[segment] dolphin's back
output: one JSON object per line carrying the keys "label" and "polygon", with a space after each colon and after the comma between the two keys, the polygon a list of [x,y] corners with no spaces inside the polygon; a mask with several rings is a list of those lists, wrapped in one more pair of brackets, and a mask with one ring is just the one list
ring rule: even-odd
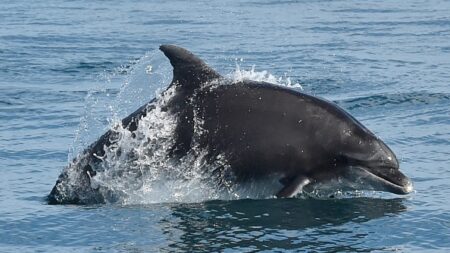
{"label": "dolphin's back", "polygon": [[[263,82],[245,81],[243,82],[204,89],[197,94],[197,115],[202,119],[204,128],[207,132],[201,140],[201,146],[209,148],[211,156],[224,155],[234,168],[239,168],[237,173],[259,173],[264,176],[270,171],[275,172],[279,169],[298,173],[300,160],[305,164],[309,164],[309,168],[299,168],[306,171],[319,167],[323,164],[329,164],[335,157],[318,156],[314,154],[332,153],[323,151],[331,147],[336,148],[335,137],[341,134],[344,129],[350,129],[355,132],[365,133],[366,129],[355,119],[335,104],[326,100],[314,97],[292,89]],[[283,168],[278,168],[280,159],[286,161]],[[318,138],[323,143],[317,143]]]}

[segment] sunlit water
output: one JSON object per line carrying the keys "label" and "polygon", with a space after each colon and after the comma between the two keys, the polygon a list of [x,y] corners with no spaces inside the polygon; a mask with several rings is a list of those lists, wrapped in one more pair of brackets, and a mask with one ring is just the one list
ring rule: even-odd
{"label": "sunlit water", "polygon": [[[319,252],[354,251],[447,252],[450,248],[450,35],[450,4],[444,1],[419,2],[299,1],[208,1],[192,3],[178,2],[59,1],[3,1],[0,10],[0,252],[69,252],[234,251],[314,251]],[[388,143],[400,159],[402,169],[414,182],[415,192],[407,197],[357,198],[327,200],[307,199],[222,200],[208,201],[201,189],[189,195],[173,195],[176,184],[160,184],[170,190],[140,192],[120,204],[93,206],[48,206],[44,200],[59,174],[69,161],[117,121],[160,93],[171,78],[171,67],[156,47],[166,43],[182,45],[200,56],[221,73],[231,78],[250,77],[303,87],[303,91],[335,101]],[[180,192],[196,189],[194,185],[180,187]]]}

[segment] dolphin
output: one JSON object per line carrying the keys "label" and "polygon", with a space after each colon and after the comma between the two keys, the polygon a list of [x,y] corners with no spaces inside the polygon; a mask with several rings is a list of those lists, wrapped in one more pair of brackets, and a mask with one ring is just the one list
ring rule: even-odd
{"label": "dolphin", "polygon": [[[174,45],[163,45],[159,48],[167,57],[173,67],[173,80],[169,86],[175,93],[163,108],[177,119],[173,139],[173,145],[167,155],[176,159],[184,157],[194,148],[204,150],[207,154],[204,159],[211,164],[219,158],[227,164],[214,170],[220,174],[226,167],[233,175],[231,183],[236,184],[267,178],[274,178],[280,182],[280,188],[272,193],[279,198],[292,197],[303,191],[309,191],[332,185],[343,189],[384,191],[396,194],[408,194],[413,190],[412,181],[399,170],[399,163],[393,151],[379,138],[348,113],[333,102],[289,88],[265,82],[246,80],[234,82],[224,77],[207,65],[204,61],[185,49]],[[105,202],[107,197],[91,185],[91,180],[96,174],[96,165],[102,162],[105,155],[105,148],[114,143],[114,131],[110,130],[84,151],[82,158],[73,162],[78,163],[77,186],[71,186],[72,194],[67,194],[66,181],[75,176],[66,169],[62,172],[47,199],[49,204],[73,203],[77,204],[100,203]],[[122,120],[122,126],[133,134],[137,130],[139,121],[146,117],[149,112],[155,108],[155,98]]]}

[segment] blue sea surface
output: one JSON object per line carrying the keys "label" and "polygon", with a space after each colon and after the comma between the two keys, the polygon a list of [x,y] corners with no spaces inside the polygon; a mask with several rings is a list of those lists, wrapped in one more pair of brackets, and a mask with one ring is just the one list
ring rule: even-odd
{"label": "blue sea surface", "polygon": [[[239,0],[223,1],[103,1],[99,0],[53,1],[2,0],[0,7],[0,252],[291,252],[450,252],[450,1],[421,1],[301,1]],[[101,105],[112,105],[119,117],[125,116],[150,98],[159,87],[143,84],[139,88],[122,89],[129,80],[136,83],[133,67],[141,59],[150,55],[162,66],[169,66],[156,48],[167,43],[180,45],[194,52],[223,74],[233,73],[237,68],[262,71],[300,83],[305,92],[329,99],[343,107],[386,142],[398,156],[402,171],[413,179],[415,191],[406,197],[391,195],[387,198],[368,197],[337,199],[279,199],[160,203],[133,205],[50,206],[44,201],[60,173],[70,159],[108,128],[111,117],[110,107]]]}

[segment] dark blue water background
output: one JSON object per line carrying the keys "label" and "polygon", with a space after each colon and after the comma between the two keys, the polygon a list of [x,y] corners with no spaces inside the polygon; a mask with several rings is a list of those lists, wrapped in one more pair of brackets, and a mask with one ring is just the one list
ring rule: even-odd
{"label": "dark blue water background", "polygon": [[[0,252],[91,252],[216,251],[236,252],[257,251],[369,252],[449,252],[450,245],[450,3],[446,1],[222,1],[49,1],[21,1],[3,0],[0,6]],[[105,130],[112,115],[124,116],[150,98],[161,84],[138,83],[142,76],[130,70],[144,57],[150,57],[170,75],[168,64],[156,50],[159,44],[174,43],[188,48],[205,59],[221,73],[232,74],[238,62],[241,69],[250,69],[254,64],[256,71],[267,71],[276,76],[289,76],[292,81],[301,83],[305,91],[337,102],[389,144],[400,159],[402,169],[414,182],[416,192],[406,197],[323,200],[306,199],[213,201],[198,203],[160,203],[144,205],[50,206],[43,201],[69,158]]]}

